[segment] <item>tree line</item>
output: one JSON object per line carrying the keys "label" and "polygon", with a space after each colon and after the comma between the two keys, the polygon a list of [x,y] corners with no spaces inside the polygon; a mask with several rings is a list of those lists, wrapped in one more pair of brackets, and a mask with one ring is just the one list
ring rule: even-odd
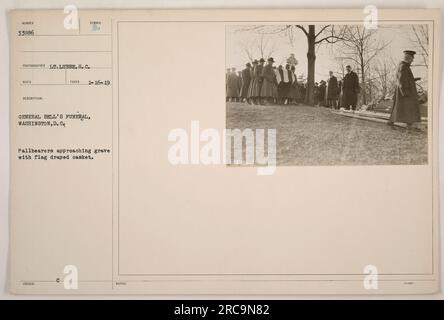
{"label": "tree line", "polygon": [[[273,41],[273,36],[283,36],[288,38],[293,45],[295,32],[302,32],[305,36],[307,44],[307,51],[306,55],[307,63],[306,89],[305,104],[314,105],[315,76],[316,72],[316,51],[321,45],[329,46],[338,64],[332,67],[336,73],[344,75],[344,65],[353,63],[359,76],[361,88],[360,100],[361,104],[367,105],[392,96],[395,85],[395,72],[398,61],[394,61],[389,52],[391,41],[382,39],[377,36],[378,29],[371,29],[361,25],[310,25],[290,24],[292,25],[271,26],[267,25],[247,26],[239,27],[235,32],[254,32],[259,36],[252,42],[243,44],[242,50],[246,58],[253,62],[254,53],[258,53],[261,58],[267,59],[275,53],[277,47]],[[428,67],[428,30],[426,25],[411,25],[410,30],[407,35],[411,47],[417,51],[420,58],[416,65]]]}

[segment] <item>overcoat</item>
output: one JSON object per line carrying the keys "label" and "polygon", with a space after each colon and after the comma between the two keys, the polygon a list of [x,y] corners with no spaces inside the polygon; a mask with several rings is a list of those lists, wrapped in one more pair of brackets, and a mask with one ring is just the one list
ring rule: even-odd
{"label": "overcoat", "polygon": [[253,94],[252,96],[253,90],[253,85],[255,77],[255,72],[256,66],[253,66],[250,70],[250,82],[249,87],[247,93],[247,98],[253,98]]}
{"label": "overcoat", "polygon": [[251,69],[249,68],[245,68],[242,72],[242,86],[241,91],[240,93],[242,98],[249,98],[248,93],[251,81]]}
{"label": "overcoat", "polygon": [[227,88],[227,97],[232,98],[237,98],[239,97],[240,87],[240,83],[239,78],[236,73],[233,72],[228,75]]}
{"label": "overcoat", "polygon": [[300,102],[304,102],[306,97],[307,89],[305,85],[303,84],[302,83],[299,87],[299,100]]}
{"label": "overcoat", "polygon": [[356,73],[352,71],[351,71],[345,75],[343,79],[342,90],[342,102],[341,100],[342,105],[347,107],[351,105],[357,105],[358,98],[358,94],[360,90],[358,77]]}
{"label": "overcoat", "polygon": [[299,86],[297,80],[296,74],[293,71],[292,73],[292,81],[290,85],[289,93],[289,97],[292,99],[296,100],[299,99],[300,92],[299,91]]}
{"label": "overcoat", "polygon": [[260,96],[266,98],[271,98],[276,97],[277,91],[276,76],[271,64],[267,64],[263,69],[262,73],[263,81]]}
{"label": "overcoat", "polygon": [[326,99],[329,100],[337,100],[339,96],[339,90],[338,81],[336,77],[335,76],[331,76],[327,81],[327,88]]}
{"label": "overcoat", "polygon": [[397,81],[393,101],[393,106],[390,118],[390,122],[412,123],[421,121],[419,108],[418,95],[415,80],[408,62],[402,61],[398,66],[396,76]]}
{"label": "overcoat", "polygon": [[325,104],[326,94],[326,87],[325,83],[323,83],[319,85],[319,88],[318,99],[322,106],[323,105]]}
{"label": "overcoat", "polygon": [[252,98],[256,98],[260,96],[261,89],[263,80],[262,73],[264,66],[259,64],[254,67],[253,72],[253,79],[252,79],[249,92],[250,92],[250,97]]}

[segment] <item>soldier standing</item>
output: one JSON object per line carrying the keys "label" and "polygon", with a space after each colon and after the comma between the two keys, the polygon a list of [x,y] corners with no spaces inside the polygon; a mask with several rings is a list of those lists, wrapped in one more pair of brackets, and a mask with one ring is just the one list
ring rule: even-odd
{"label": "soldier standing", "polygon": [[264,63],[265,61],[262,57],[259,61],[259,64],[256,65],[253,70],[253,78],[251,92],[251,97],[254,105],[260,102],[260,96],[263,80],[262,71],[263,73]]}
{"label": "soldier standing", "polygon": [[230,102],[235,102],[239,101],[239,97],[240,85],[239,78],[236,72],[236,68],[232,67],[230,74],[228,75],[227,86],[227,98],[228,96]]}
{"label": "soldier standing", "polygon": [[241,94],[242,101],[248,102],[249,98],[248,93],[250,85],[251,79],[251,64],[247,62],[246,67],[242,72],[242,76],[241,74],[242,81]]}
{"label": "soldier standing", "polygon": [[274,59],[271,57],[266,61],[268,62],[266,66],[265,65],[262,72],[263,82],[260,94],[261,99],[263,99],[263,102],[267,103],[272,103],[276,97],[277,87],[277,81],[275,72],[273,68]]}
{"label": "soldier standing", "polygon": [[407,50],[404,53],[404,58],[398,66],[396,76],[396,87],[393,102],[393,106],[390,118],[387,124],[392,125],[396,122],[406,123],[408,129],[410,129],[413,123],[421,121],[420,116],[418,97],[415,81],[420,80],[420,78],[414,78],[410,66],[414,59],[415,51]]}

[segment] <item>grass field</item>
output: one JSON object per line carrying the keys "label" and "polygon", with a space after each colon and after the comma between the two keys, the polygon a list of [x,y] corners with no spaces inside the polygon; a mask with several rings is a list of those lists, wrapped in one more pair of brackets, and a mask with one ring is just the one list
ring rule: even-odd
{"label": "grass field", "polygon": [[277,165],[388,165],[411,164],[427,164],[427,132],[414,130],[408,131],[403,128],[393,128],[381,123],[351,118],[331,113],[329,109],[323,107],[270,105],[266,106],[250,105],[239,103],[227,103],[226,112],[226,127],[230,129],[264,129],[273,128],[277,129]]}

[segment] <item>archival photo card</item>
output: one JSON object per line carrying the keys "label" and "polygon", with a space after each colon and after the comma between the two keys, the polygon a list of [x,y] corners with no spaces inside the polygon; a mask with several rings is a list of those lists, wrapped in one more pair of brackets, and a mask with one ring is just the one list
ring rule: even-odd
{"label": "archival photo card", "polygon": [[11,164],[10,205],[10,291],[16,294],[282,295],[305,294],[432,294],[439,290],[439,258],[438,125],[440,11],[428,9],[392,10],[375,8],[320,10],[279,9],[275,10],[85,10],[69,7],[51,10],[14,10],[10,12],[11,70],[10,142]]}

